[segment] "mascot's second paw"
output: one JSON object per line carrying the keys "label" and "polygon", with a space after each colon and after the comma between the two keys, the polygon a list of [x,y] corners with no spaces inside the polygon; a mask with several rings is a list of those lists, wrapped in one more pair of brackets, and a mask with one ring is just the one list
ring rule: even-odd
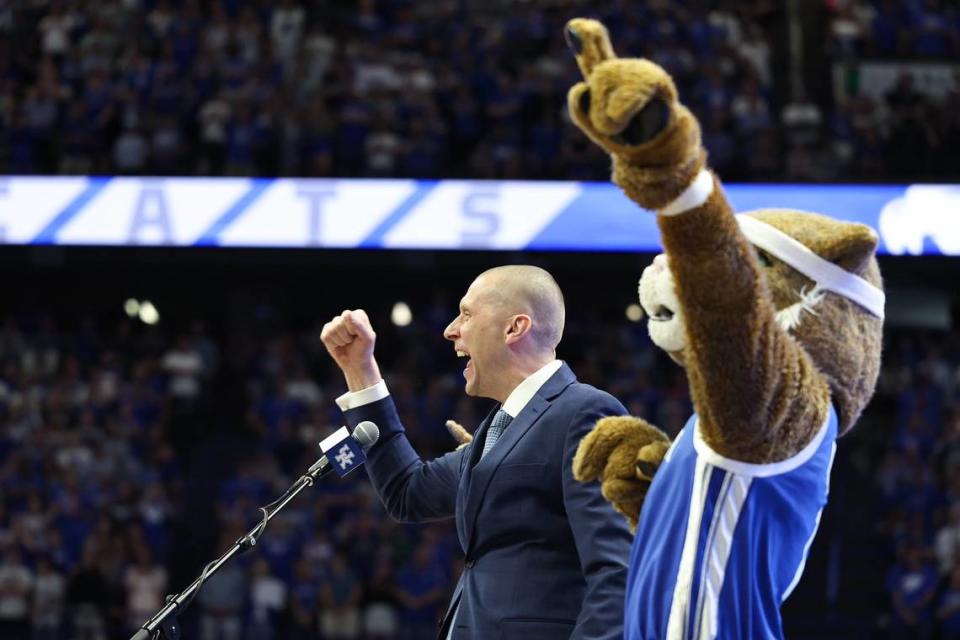
{"label": "mascot's second paw", "polygon": [[641,419],[630,416],[611,416],[599,420],[595,428],[580,443],[573,461],[573,474],[578,481],[585,482],[600,480],[602,493],[618,512],[627,517],[631,530],[635,530],[643,500],[655,472],[670,445],[668,437],[660,430]]}
{"label": "mascot's second paw", "polygon": [[458,443],[457,450],[459,450],[467,446],[472,442],[473,438],[472,434],[465,429],[464,427],[454,420],[451,419],[446,421],[445,425],[457,443]]}
{"label": "mascot's second paw", "polygon": [[638,480],[652,482],[654,475],[662,462],[670,446],[670,442],[665,440],[663,441],[658,440],[647,445],[641,448],[637,453],[635,464],[635,473]]}

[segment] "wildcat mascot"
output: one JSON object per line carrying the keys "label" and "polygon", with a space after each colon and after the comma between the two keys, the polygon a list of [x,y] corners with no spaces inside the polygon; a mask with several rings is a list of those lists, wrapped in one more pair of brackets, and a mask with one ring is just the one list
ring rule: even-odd
{"label": "wildcat mascot", "polygon": [[685,368],[696,412],[672,443],[657,429],[637,417],[605,418],[582,442],[574,460],[574,472],[580,481],[600,480],[605,497],[628,518],[636,532],[627,587],[625,638],[775,638],[783,635],[779,609],[798,581],[826,499],[836,437],[851,429],[872,394],[879,370],[884,299],[875,253],[878,238],[870,228],[810,213],[772,209],[734,216],[717,177],[707,169],[697,120],[679,101],[673,81],[662,68],[645,59],[617,59],[602,24],[578,18],[567,25],[566,37],[585,79],[570,90],[567,103],[574,123],[612,157],[613,179],[637,205],[656,212],[665,251],[642,274],[639,291],[653,341]]}

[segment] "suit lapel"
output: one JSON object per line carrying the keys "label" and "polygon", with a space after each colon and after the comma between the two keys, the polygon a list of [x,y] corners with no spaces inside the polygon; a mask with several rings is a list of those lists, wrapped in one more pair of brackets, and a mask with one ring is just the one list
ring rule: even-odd
{"label": "suit lapel", "polygon": [[462,493],[459,503],[465,507],[458,510],[458,530],[464,550],[468,551],[474,534],[476,519],[488,486],[497,470],[510,452],[546,411],[554,398],[575,380],[575,376],[565,363],[537,392],[513,420],[487,456],[480,460],[483,446],[490,423],[499,405],[489,414],[477,431],[474,442],[477,446],[472,446],[471,456],[460,489]]}

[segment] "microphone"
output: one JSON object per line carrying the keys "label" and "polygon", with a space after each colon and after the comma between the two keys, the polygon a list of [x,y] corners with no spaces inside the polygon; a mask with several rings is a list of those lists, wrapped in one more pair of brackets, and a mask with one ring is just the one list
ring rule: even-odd
{"label": "microphone", "polygon": [[353,432],[353,436],[358,442],[365,451],[378,441],[380,434],[378,426],[374,423],[370,421],[361,421]]}
{"label": "microphone", "polygon": [[[325,454],[309,468],[306,475],[316,479],[326,476],[332,471],[336,470],[339,475],[343,476],[362,464],[366,460],[362,453],[378,441],[379,437],[379,429],[376,424],[370,421],[364,421],[358,424],[351,435],[346,435],[346,427],[342,428],[321,442],[320,445]],[[336,464],[331,464],[328,454],[332,452]]]}

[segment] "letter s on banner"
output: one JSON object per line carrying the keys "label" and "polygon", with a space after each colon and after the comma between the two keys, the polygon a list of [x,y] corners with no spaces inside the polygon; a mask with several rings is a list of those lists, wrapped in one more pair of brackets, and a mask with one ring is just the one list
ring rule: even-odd
{"label": "letter s on banner", "polygon": [[498,210],[500,194],[496,191],[473,191],[467,193],[462,200],[463,226],[461,237],[461,245],[465,248],[492,246],[500,226],[500,222]]}

